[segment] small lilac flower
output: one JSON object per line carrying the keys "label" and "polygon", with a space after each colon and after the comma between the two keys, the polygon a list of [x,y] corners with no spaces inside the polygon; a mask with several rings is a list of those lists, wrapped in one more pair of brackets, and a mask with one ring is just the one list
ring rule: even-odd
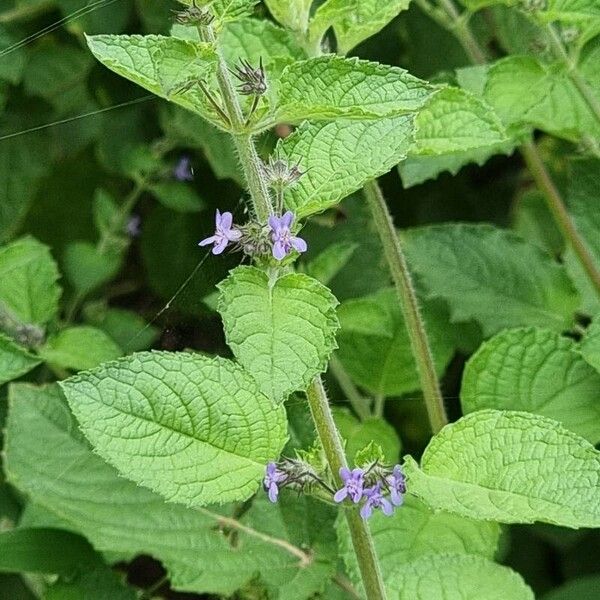
{"label": "small lilac flower", "polygon": [[273,243],[272,254],[278,260],[282,260],[285,256],[289,254],[292,248],[301,253],[307,251],[307,245],[304,240],[291,234],[290,228],[294,220],[294,215],[291,211],[287,211],[282,217],[270,216],[268,222],[270,228],[272,232],[271,236]]}
{"label": "small lilac flower", "polygon": [[132,215],[128,221],[125,227],[125,232],[131,237],[139,237],[141,230],[141,217],[138,215]]}
{"label": "small lilac flower", "polygon": [[403,503],[403,495],[406,491],[406,480],[401,468],[399,465],[395,465],[391,474],[386,477],[386,482],[390,491],[392,505],[399,506]]}
{"label": "small lilac flower", "polygon": [[174,168],[173,173],[174,178],[178,181],[182,182],[187,181],[192,181],[194,178],[190,160],[189,156],[182,156]]}
{"label": "small lilac flower", "polygon": [[342,467],[339,472],[344,484],[342,488],[335,493],[334,497],[334,501],[339,503],[349,496],[354,503],[358,503],[361,498],[363,493],[364,473],[361,468],[356,468],[351,471],[346,467]]}
{"label": "small lilac flower", "polygon": [[372,515],[374,509],[381,508],[383,513],[387,516],[391,516],[394,510],[392,504],[383,496],[381,482],[378,482],[375,486],[365,489],[363,493],[366,500],[360,511],[361,517],[366,520]]}
{"label": "small lilac flower", "polygon": [[271,462],[267,464],[266,473],[263,482],[263,487],[268,493],[269,500],[273,503],[277,501],[279,492],[278,484],[284,481],[287,477],[286,473],[278,469],[276,463]]}
{"label": "small lilac flower", "polygon": [[228,212],[221,213],[217,208],[216,215],[216,230],[214,235],[204,239],[198,243],[199,246],[205,246],[211,244],[215,244],[211,252],[216,255],[221,254],[229,242],[237,242],[242,236],[242,232],[232,227],[233,218],[232,213]]}

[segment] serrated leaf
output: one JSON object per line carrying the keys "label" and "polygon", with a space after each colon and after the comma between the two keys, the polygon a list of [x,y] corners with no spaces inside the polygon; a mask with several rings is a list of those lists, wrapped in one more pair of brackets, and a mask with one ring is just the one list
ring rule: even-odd
{"label": "serrated leaf", "polygon": [[433,93],[434,88],[426,82],[411,75],[403,69],[357,59],[329,55],[302,61],[297,61],[286,67],[277,82],[278,96],[277,110],[271,118],[277,122],[295,122],[306,119],[325,120],[340,117],[359,119],[372,119],[401,115],[418,110]]}
{"label": "serrated leaf", "polygon": [[281,277],[271,276],[254,267],[242,266],[233,270],[228,278],[218,286],[221,292],[217,308],[223,319],[227,341],[237,359],[257,381],[260,391],[277,403],[281,401],[294,391],[304,391],[315,376],[326,369],[329,356],[336,346],[335,339],[338,323],[335,313],[336,299],[327,288],[311,277],[301,274],[289,274]]}
{"label": "serrated leaf", "polygon": [[54,365],[68,369],[79,370],[93,368],[104,362],[116,359],[122,355],[122,351],[112,339],[100,329],[86,326],[69,327],[51,335],[40,349],[39,353],[42,359]]}
{"label": "serrated leaf", "polygon": [[[497,523],[478,521],[443,512],[434,512],[419,500],[409,495],[402,506],[397,508],[392,517],[388,517],[378,512],[369,520],[369,524],[383,578],[391,598],[397,598],[389,582],[394,580],[394,573],[400,566],[423,557],[439,554],[457,554],[493,559],[497,549],[501,532],[500,527]],[[358,564],[345,519],[338,518],[336,525],[341,556],[351,579],[355,585],[360,585],[361,579]]]}
{"label": "serrated leaf", "polygon": [[246,499],[256,490],[267,462],[277,456],[287,439],[284,407],[276,407],[260,393],[253,379],[240,367],[228,360],[184,353],[144,352],[129,356],[61,382],[61,386],[83,430],[99,454],[127,477],[160,493],[169,500],[190,505],[200,505]]}
{"label": "serrated leaf", "polygon": [[310,11],[313,0],[265,0],[265,3],[273,16],[277,21],[289,29],[303,33],[307,31]]}
{"label": "serrated leaf", "polygon": [[[398,395],[420,389],[420,385],[408,334],[401,312],[398,298],[394,289],[386,288],[368,297],[348,301],[340,306],[338,313],[341,325],[341,330],[338,336],[339,349],[337,355],[349,374],[357,384],[373,393],[388,396]],[[425,304],[423,308],[423,314],[432,347],[438,375],[442,374],[454,351],[454,344],[447,332],[447,318],[433,304]]]}
{"label": "serrated leaf", "polygon": [[297,213],[299,219],[322,211],[333,206],[371,180],[385,173],[406,157],[411,141],[413,130],[413,117],[408,115],[360,122],[339,121],[330,123],[303,123],[294,133],[278,144],[278,151],[292,163],[298,163],[305,173],[295,186],[289,189],[285,195],[286,206]]}
{"label": "serrated leaf", "polygon": [[579,355],[574,341],[550,330],[531,328],[504,331],[484,343],[468,362],[464,371],[461,389],[461,403],[465,413],[487,408],[526,411],[552,418],[579,435],[586,438],[593,444],[600,442],[600,376]]}
{"label": "serrated leaf", "polygon": [[209,44],[172,37],[153,35],[146,36],[134,35],[98,35],[86,37],[88,46],[96,58],[114,72],[134,82],[155,94],[200,115],[210,121],[218,122],[216,115],[205,95],[196,85],[187,90],[182,88],[190,81],[211,79],[216,67],[216,55],[214,50]]}
{"label": "serrated leaf", "polygon": [[510,569],[483,558],[474,556],[434,554],[422,557],[405,565],[399,566],[390,579],[388,586],[393,592],[392,597],[396,600],[429,600],[435,598],[444,598],[444,600],[507,600],[534,600],[534,595],[520,575]]}
{"label": "serrated leaf", "polygon": [[485,98],[506,125],[527,125],[573,141],[579,141],[584,134],[600,138],[600,124],[565,69],[544,65],[532,56],[512,56],[503,59],[489,67],[487,80],[485,86]]}
{"label": "serrated leaf", "polygon": [[41,362],[39,358],[32,354],[25,348],[19,345],[6,335],[0,333],[0,385],[24,375],[35,367]]}
{"label": "serrated leaf", "polygon": [[491,108],[475,96],[464,90],[448,87],[437,92],[417,114],[415,122],[415,139],[407,159],[398,166],[405,186],[409,187],[434,177],[445,170],[455,174],[467,163],[475,162],[481,165],[494,154],[512,152],[516,143],[509,139],[503,126]]}
{"label": "serrated leaf", "polygon": [[61,290],[57,283],[59,276],[57,265],[51,255],[49,248],[31,237],[25,237],[0,248],[0,321],[7,321],[13,325],[24,324],[44,325],[56,317]]}
{"label": "serrated leaf", "polygon": [[259,0],[200,0],[198,3],[193,0],[177,0],[185,5],[202,6],[206,6],[210,12],[216,19],[216,24],[220,25],[237,20],[252,14],[254,7],[258,4]]}
{"label": "serrated leaf", "polygon": [[580,349],[581,354],[586,361],[600,373],[600,313],[593,320],[581,342]]}
{"label": "serrated leaf", "polygon": [[[266,509],[264,496],[256,514],[253,506],[246,517],[253,530],[250,535],[241,530],[226,536],[218,525],[219,514],[167,503],[158,495],[125,479],[92,450],[83,437],[57,386],[37,387],[13,384],[11,388],[5,469],[11,482],[33,501],[59,518],[61,522],[86,536],[98,551],[116,553],[125,559],[141,554],[152,556],[163,563],[170,577],[171,586],[176,590],[229,596],[259,574],[274,582],[293,582],[313,572],[311,568],[300,569],[298,557],[256,535],[267,521],[272,529],[264,533],[286,540],[290,533],[281,526],[279,517],[270,520],[262,517]],[[278,509],[269,503],[269,515],[279,510],[295,519],[304,521],[328,532],[333,530],[333,524],[324,521],[321,510],[308,498],[300,500],[283,492]],[[327,535],[316,540],[309,525],[291,534],[295,537],[290,541],[308,549],[327,541]],[[326,551],[322,562],[319,551],[313,557],[315,571],[322,573],[329,558]],[[60,454],[47,452],[49,448],[60,448]]]}
{"label": "serrated leaf", "polygon": [[409,490],[435,510],[443,510],[476,519],[497,521],[507,523],[529,523],[540,521],[573,528],[588,527],[600,527],[600,506],[597,501],[600,482],[600,453],[587,441],[566,429],[554,420],[524,412],[510,411],[482,410],[470,414],[447,426],[431,440],[421,459],[421,469],[409,456],[405,465]]}
{"label": "serrated leaf", "polygon": [[559,331],[569,327],[578,304],[578,297],[563,268],[537,247],[527,243],[510,231],[483,224],[448,223],[407,230],[401,232],[410,266],[424,287],[428,297],[442,298],[447,301],[454,321],[476,320],[482,327],[485,337],[502,329],[527,325],[546,327]]}

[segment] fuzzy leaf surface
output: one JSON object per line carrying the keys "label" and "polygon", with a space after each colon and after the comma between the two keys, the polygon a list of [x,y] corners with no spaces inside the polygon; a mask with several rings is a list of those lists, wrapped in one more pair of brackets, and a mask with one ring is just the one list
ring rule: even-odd
{"label": "fuzzy leaf surface", "polygon": [[428,296],[442,298],[447,301],[454,321],[476,320],[482,327],[484,334],[488,336],[502,329],[527,325],[546,327],[560,331],[569,326],[578,305],[578,297],[562,266],[555,262],[539,248],[529,244],[511,232],[484,224],[449,223],[406,230],[402,233],[410,266],[424,286]]}
{"label": "fuzzy leaf surface", "polygon": [[329,55],[293,63],[285,68],[278,82],[278,108],[275,117],[277,121],[293,122],[305,119],[333,119],[339,117],[362,119],[369,119],[395,116],[418,110],[431,95],[434,89],[430,84],[411,75],[403,69],[354,58],[345,58],[333,55]]}
{"label": "fuzzy leaf surface", "polygon": [[306,172],[296,184],[285,195],[286,206],[295,212],[301,218],[326,210],[363,186],[366,182],[384,174],[405,158],[410,147],[413,131],[413,115],[404,115],[371,121],[340,121],[328,123],[303,123],[294,133],[278,144],[279,153],[293,163],[299,163],[301,170]]}
{"label": "fuzzy leaf surface", "polygon": [[196,85],[187,90],[182,90],[182,86],[192,80],[208,80],[213,75],[216,67],[216,53],[209,44],[179,38],[154,35],[143,36],[137,35],[97,35],[87,37],[88,46],[96,58],[111,70],[163,98],[173,102],[212,121],[216,120],[215,113],[201,90]]}
{"label": "fuzzy leaf surface", "polygon": [[326,369],[328,358],[336,347],[335,334],[339,326],[335,312],[337,301],[328,289],[316,280],[304,274],[290,274],[277,278],[269,278],[268,274],[254,267],[242,266],[232,271],[229,277],[219,285],[220,293],[218,309],[223,319],[227,341],[237,359],[255,379],[262,393],[276,402],[283,401],[292,391],[304,391],[314,377]]}
{"label": "fuzzy leaf surface", "polygon": [[420,498],[435,510],[443,510],[471,518],[509,523],[529,523],[540,521],[573,528],[600,526],[600,507],[598,503],[598,492],[600,484],[600,453],[587,441],[563,427],[554,420],[524,412],[512,411],[483,410],[472,413],[445,427],[431,440],[422,457],[420,469],[412,458],[407,457],[406,468],[410,492]]}
{"label": "fuzzy leaf surface", "polygon": [[[317,574],[309,568],[299,569],[297,557],[274,545],[240,531],[233,537],[228,537],[216,526],[221,515],[213,511],[207,512],[165,502],[160,496],[120,476],[118,472],[93,451],[83,436],[57,386],[36,387],[20,384],[11,386],[5,467],[10,481],[37,504],[57,517],[62,524],[82,533],[98,551],[116,553],[126,558],[146,553],[163,562],[175,590],[229,596],[259,574],[276,588],[296,584],[302,592],[301,579],[310,576],[312,590],[324,584],[318,581],[332,559],[326,536],[314,537],[314,530],[334,531],[332,519],[307,498],[299,501],[290,494],[283,494],[278,507],[269,506],[269,518],[261,516],[267,508],[261,501],[247,512],[246,523],[255,529],[268,524],[269,530],[263,532],[306,548],[321,548],[323,553],[315,552],[314,563]],[[275,516],[280,510],[286,521],[306,524],[292,534],[291,540],[283,524],[283,517]],[[303,600],[311,593],[275,597]],[[60,448],[60,454],[47,452],[47,447]]]}
{"label": "fuzzy leaf surface", "polygon": [[549,417],[561,423],[567,428],[596,444],[600,441],[600,375],[586,363],[578,352],[574,341],[550,330],[533,328],[503,331],[486,342],[468,362],[463,375],[461,391],[462,410],[467,413],[486,408],[525,411]]}
{"label": "fuzzy leaf surface", "polygon": [[581,343],[580,348],[581,354],[586,361],[600,373],[600,313],[594,319],[587,331]]}
{"label": "fuzzy leaf surface", "polygon": [[35,367],[41,362],[39,358],[31,353],[25,348],[16,343],[10,338],[0,332],[0,385],[24,375]]}
{"label": "fuzzy leaf surface", "polygon": [[256,490],[267,462],[277,457],[286,440],[286,422],[283,407],[277,408],[259,392],[254,381],[244,369],[230,361],[185,353],[142,352],[77,375],[60,384],[84,432],[99,454],[127,477],[162,494],[168,500],[191,505],[201,505],[246,499]]}

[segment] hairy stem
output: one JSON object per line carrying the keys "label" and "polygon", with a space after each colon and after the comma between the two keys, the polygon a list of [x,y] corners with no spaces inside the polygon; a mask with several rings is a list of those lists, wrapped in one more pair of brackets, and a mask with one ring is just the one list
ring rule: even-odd
{"label": "hairy stem", "polygon": [[[228,69],[212,29],[208,27],[203,30],[203,38],[215,45],[219,58],[217,73],[218,82],[228,115],[234,130],[232,134],[236,143],[242,168],[250,190],[255,212],[259,219],[265,221],[273,211],[271,198],[261,173],[261,165],[251,135],[243,133],[243,116],[237,95],[232,83]],[[320,378],[316,378],[307,391],[307,396],[314,422],[328,461],[329,466],[337,483],[341,484],[338,473],[341,466],[347,466],[338,430],[334,422],[325,391]],[[346,512],[355,552],[360,568],[364,586],[369,600],[385,600],[385,591],[372,539],[367,525],[360,517],[357,511],[353,509]]]}
{"label": "hairy stem", "polygon": [[366,400],[361,394],[354,384],[352,380],[339,360],[335,355],[330,360],[329,367],[331,372],[337,381],[342,391],[357,415],[362,420],[367,419],[370,415]]}
{"label": "hairy stem", "polygon": [[450,19],[451,29],[454,34],[460,42],[471,62],[478,64],[484,64],[486,61],[486,55],[473,34],[471,29],[464,15],[461,15],[452,0],[439,0],[439,3]]}
{"label": "hairy stem", "polygon": [[246,131],[245,120],[238,97],[230,77],[227,65],[217,41],[214,31],[211,27],[205,27],[201,33],[206,40],[214,45],[218,56],[217,79],[228,117],[232,127],[232,135],[244,172],[249,191],[251,195],[254,210],[259,221],[266,222],[273,209],[270,195],[261,171],[261,162],[256,150],[251,134]]}
{"label": "hairy stem", "polygon": [[[339,474],[340,468],[347,467],[343,446],[333,418],[326,393],[321,378],[317,376],[307,390],[307,397],[312,416],[332,474],[339,488],[342,484]],[[358,562],[366,595],[369,600],[385,600],[386,594],[371,534],[367,523],[360,516],[354,507],[344,511],[345,513]]]}
{"label": "hairy stem", "polygon": [[[567,243],[571,245],[580,263],[594,288],[600,293],[600,272],[584,241],[575,227],[559,191],[553,181],[540,156],[536,146],[533,142],[527,142],[520,147],[520,151],[535,182],[545,199],[549,211]],[[558,35],[553,27],[549,24],[548,28],[550,41],[555,55],[563,61],[569,71],[569,75],[593,113],[600,123],[600,102],[579,72],[566,52]],[[467,23],[463,22],[463,28],[453,27],[448,28],[454,33],[474,64],[479,64],[485,62],[484,53],[474,37]],[[461,18],[452,0],[438,0],[452,22],[458,22]],[[472,52],[474,47],[473,42],[479,51]]]}
{"label": "hairy stem", "polygon": [[587,247],[573,223],[562,200],[561,195],[545,167],[534,142],[526,142],[520,149],[529,170],[537,186],[544,194],[549,209],[564,238],[568,241],[597,292],[600,294],[600,273],[595,264],[594,260]]}
{"label": "hairy stem", "polygon": [[199,512],[215,520],[220,526],[235,529],[255,538],[259,539],[264,542],[281,548],[299,559],[299,567],[304,568],[310,565],[312,561],[312,556],[308,553],[297,547],[285,540],[268,535],[241,523],[238,520],[215,513],[207,509],[200,507],[195,507]]}
{"label": "hairy stem", "polygon": [[384,198],[376,181],[366,183],[363,189],[383,245],[385,255],[397,292],[409,336],[413,356],[414,356],[431,428],[435,434],[448,422],[425,326],[419,310],[419,306],[412,279],[402,247]]}

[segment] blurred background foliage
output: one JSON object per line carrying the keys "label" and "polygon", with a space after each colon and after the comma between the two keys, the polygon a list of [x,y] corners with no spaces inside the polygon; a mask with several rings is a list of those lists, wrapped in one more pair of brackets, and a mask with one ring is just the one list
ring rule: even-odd
{"label": "blurred background foliage", "polygon": [[[150,347],[171,350],[192,349],[227,354],[218,314],[214,312],[214,286],[235,263],[233,256],[213,261],[195,244],[212,230],[215,207],[243,216],[241,176],[229,139],[200,119],[148,94],[97,64],[85,46],[84,33],[168,33],[177,2],[165,0],[2,0],[0,7],[0,244],[28,233],[49,246],[62,274],[64,320],[102,328],[125,353]],[[397,169],[382,178],[381,183],[398,228],[447,221],[489,222],[511,228],[556,256],[562,251],[562,241],[518,155],[494,157],[482,166],[466,166],[455,175],[443,174],[436,179],[404,190]],[[310,222],[304,231],[310,250],[301,268],[325,277],[340,301],[370,295],[389,285],[379,243],[361,197],[356,196]],[[599,533],[536,526],[505,528],[505,558],[545,600],[600,598]],[[355,49],[352,54],[405,68],[415,75],[436,82],[453,81],[454,70],[469,63],[457,40],[414,5],[377,34]],[[459,415],[458,391],[465,358],[481,343],[482,335],[476,323],[452,324],[445,306],[426,306],[442,346],[446,345],[444,388],[451,418]],[[479,39],[497,57],[506,52],[534,53],[528,22],[504,7],[478,13],[473,23]],[[428,438],[422,400],[401,383],[391,390],[398,400],[387,403],[386,417],[402,439],[405,451],[420,452]],[[540,144],[560,186],[566,185],[566,156],[577,148],[546,137]],[[15,600],[35,597],[35,576],[0,575],[0,598]],[[154,585],[162,576],[160,565],[143,558],[121,567],[131,583],[143,588]],[[0,528],[17,522],[24,502],[5,484],[0,487]],[[193,181],[176,181],[172,172],[182,157],[189,157],[194,173]],[[348,258],[331,271],[324,251],[332,246]],[[259,149],[266,155],[285,127],[260,138]],[[350,429],[357,424],[340,408],[340,427]],[[343,397],[334,378],[328,382],[334,401]],[[5,411],[4,391],[0,386],[0,423]],[[567,582],[566,593],[548,592]],[[247,590],[246,598],[258,598],[254,590]],[[201,597],[171,593],[172,598]],[[270,18],[261,4],[257,13]],[[30,379],[44,380],[35,370]]]}

